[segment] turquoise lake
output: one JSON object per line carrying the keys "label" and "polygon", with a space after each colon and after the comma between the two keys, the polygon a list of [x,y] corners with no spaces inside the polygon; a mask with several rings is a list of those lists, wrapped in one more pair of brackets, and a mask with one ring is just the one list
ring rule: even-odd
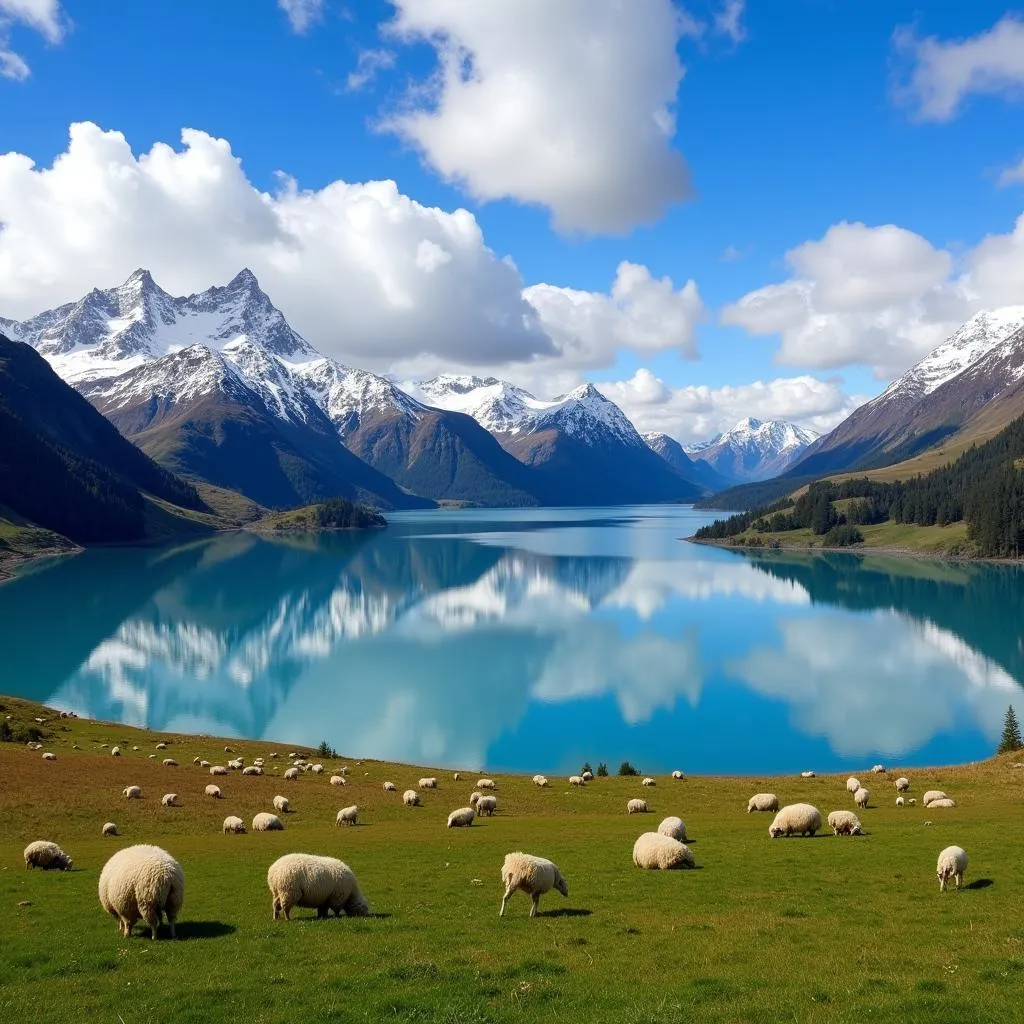
{"label": "turquoise lake", "polygon": [[965,762],[993,754],[1008,704],[1024,713],[1024,573],[1017,567],[847,555],[747,554],[692,545],[681,540],[710,518],[686,507],[489,510],[395,514],[387,530],[272,540],[232,533],[173,547],[95,550],[36,569],[0,587],[0,690],[89,716],[165,730],[243,736],[312,746],[325,738],[343,754],[472,769],[567,773],[604,760],[613,772],[627,759],[644,772],[739,773],[862,770],[878,761],[903,765]]}

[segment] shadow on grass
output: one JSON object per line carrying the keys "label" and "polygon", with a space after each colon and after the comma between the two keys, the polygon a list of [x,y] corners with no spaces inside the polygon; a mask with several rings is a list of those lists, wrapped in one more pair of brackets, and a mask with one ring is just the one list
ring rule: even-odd
{"label": "shadow on grass", "polygon": [[[217,921],[187,921],[176,924],[176,936],[178,940],[212,939],[235,933],[237,931],[236,926]],[[161,936],[165,930],[161,928]]]}
{"label": "shadow on grass", "polygon": [[994,884],[993,880],[988,878],[981,878],[983,879],[978,879],[963,887],[967,890],[978,890],[988,888]]}
{"label": "shadow on grass", "polygon": [[539,911],[537,917],[544,917],[557,918],[566,917],[570,918],[579,917],[586,917],[591,916],[592,911],[584,908],[557,908],[557,909],[546,911]]}

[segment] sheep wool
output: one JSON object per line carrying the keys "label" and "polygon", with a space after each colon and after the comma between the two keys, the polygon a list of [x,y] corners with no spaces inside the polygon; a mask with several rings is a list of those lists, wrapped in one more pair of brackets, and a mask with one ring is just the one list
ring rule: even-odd
{"label": "sheep wool", "polygon": [[369,911],[369,905],[358,884],[355,874],[346,864],[335,858],[293,852],[280,858],[268,869],[267,880],[273,899],[273,919],[290,919],[290,912],[293,907],[316,908],[318,917],[327,917],[332,909],[339,918],[343,912],[348,916],[365,916]]}
{"label": "sheep wool", "polygon": [[460,781],[461,776],[459,772],[454,772],[453,775],[453,781]]}
{"label": "sheep wool", "polygon": [[406,790],[403,795],[403,803],[407,806],[420,806],[420,798],[418,793],[414,790]]}
{"label": "sheep wool", "polygon": [[747,813],[751,813],[757,811],[762,812],[779,810],[779,801],[776,794],[768,793],[760,793],[753,796],[749,799],[747,807]]}
{"label": "sheep wool", "polygon": [[121,752],[120,747],[116,745],[110,749],[111,756],[117,757],[121,756]]}
{"label": "sheep wool", "polygon": [[177,767],[178,763],[175,759],[171,758],[165,758],[162,763],[164,766],[173,767]]}
{"label": "sheep wool", "polygon": [[285,770],[283,774],[283,778],[289,780],[297,779],[300,774],[300,769],[294,766]]}
{"label": "sheep wool", "polygon": [[325,771],[323,764],[318,763],[312,765],[310,770],[315,774],[321,774]]}
{"label": "sheep wool", "polygon": [[56,843],[40,840],[31,843],[24,849],[24,857],[26,868],[40,868],[44,870],[71,870],[73,861]]}
{"label": "sheep wool", "polygon": [[178,794],[174,793],[168,793],[163,796],[161,802],[163,807],[174,807],[178,806]]}
{"label": "sheep wool", "polygon": [[769,829],[770,838],[795,835],[809,835],[814,836],[821,827],[822,821],[820,812],[814,806],[804,803],[784,806],[778,813]]}
{"label": "sheep wool", "polygon": [[896,807],[903,807],[905,803],[904,796],[897,796],[896,801]]}
{"label": "sheep wool", "polygon": [[357,805],[352,805],[339,810],[336,817],[336,825],[356,825],[358,822],[358,815],[359,809]]}
{"label": "sheep wool", "polygon": [[684,776],[683,772],[679,770],[673,770],[671,777],[676,780],[683,780]]}
{"label": "sheep wool", "polygon": [[569,777],[568,781],[571,786],[577,786],[581,787],[585,785],[585,781],[581,776],[575,775]]}
{"label": "sheep wool", "polygon": [[451,812],[447,820],[447,828],[468,827],[472,825],[475,817],[475,812],[473,807],[464,807]]}
{"label": "sheep wool", "polygon": [[930,801],[928,805],[928,809],[945,808],[952,808],[956,806],[955,800],[946,797]]}
{"label": "sheep wool", "polygon": [[284,827],[280,819],[275,815],[268,812],[260,812],[255,815],[252,821],[252,828],[254,832],[274,831],[283,830]]}
{"label": "sheep wool", "polygon": [[497,800],[495,796],[490,795],[480,797],[475,806],[475,810],[476,814],[481,815],[493,816],[497,806]]}
{"label": "sheep wool", "polygon": [[210,784],[205,787],[205,795],[213,798],[220,799],[222,796],[222,792],[219,786],[214,784]]}
{"label": "sheep wool", "polygon": [[856,791],[862,787],[858,779],[854,777],[850,777],[846,783],[846,788],[848,792],[852,794],[858,792]]}
{"label": "sheep wool", "polygon": [[645,777],[642,781],[642,785],[646,787],[651,787],[656,785],[656,780],[649,777]]}
{"label": "sheep wool", "polygon": [[228,768],[221,765],[212,765],[209,769],[209,774],[212,776],[225,776],[229,774]]}
{"label": "sheep wool", "polygon": [[106,822],[102,828],[102,835],[105,837],[118,836],[119,834],[116,824],[112,822]]}
{"label": "sheep wool", "polygon": [[950,846],[941,851],[938,858],[936,873],[940,886],[940,891],[945,891],[947,881],[952,878],[957,889],[961,887],[968,864],[968,857],[963,848],[956,846]]}
{"label": "sheep wool", "polygon": [[469,799],[469,804],[475,808],[482,796],[481,792],[475,791],[471,795]]}
{"label": "sheep wool", "polygon": [[854,796],[855,804],[861,808],[867,808],[870,797],[870,792],[866,788],[862,787],[855,792]]}
{"label": "sheep wool", "polygon": [[142,792],[140,786],[132,785],[124,788],[122,792],[123,796],[127,799],[141,799]]}
{"label": "sheep wool", "polygon": [[156,749],[161,750],[166,749],[167,745],[166,742],[161,741],[156,744]]}
{"label": "sheep wool", "polygon": [[640,868],[650,870],[661,870],[695,868],[695,861],[691,850],[679,840],[659,832],[649,832],[641,835],[636,841],[633,848],[633,863]]}
{"label": "sheep wool", "polygon": [[346,786],[346,781],[344,777],[339,775],[332,775],[329,781],[330,785],[335,786]]}
{"label": "sheep wool", "polygon": [[44,752],[41,758],[45,761],[57,761],[57,755],[51,752]]}
{"label": "sheep wool", "polygon": [[242,776],[260,776],[264,774],[263,770],[260,766],[253,765],[242,768]]}
{"label": "sheep wool", "polygon": [[671,816],[664,819],[658,826],[657,832],[662,835],[668,836],[682,842],[686,839],[686,834],[685,824],[682,819],[676,816]]}
{"label": "sheep wool", "polygon": [[383,791],[388,792],[396,792],[397,788],[393,782],[389,781],[385,781],[383,784]]}
{"label": "sheep wool", "polygon": [[507,902],[516,891],[522,891],[531,897],[530,918],[537,915],[540,897],[552,889],[556,889],[566,898],[569,894],[568,883],[556,865],[549,860],[521,852],[514,852],[506,855],[501,871],[501,876],[505,889],[498,916],[503,916]]}
{"label": "sheep wool", "polygon": [[591,771],[584,771],[580,774],[584,782],[588,782],[592,781],[594,777]]}
{"label": "sheep wool", "polygon": [[802,778],[812,778],[816,777],[816,773],[813,771],[804,771],[800,773]]}
{"label": "sheep wool", "polygon": [[910,785],[910,781],[905,777],[901,777],[896,780],[895,785],[897,792],[902,793],[909,791]]}
{"label": "sheep wool", "polygon": [[417,786],[421,789],[433,789],[437,788],[437,779],[433,776],[428,778],[421,778]]}
{"label": "sheep wool", "polygon": [[243,759],[239,758],[229,760],[227,767],[232,770],[241,770],[243,767]]}
{"label": "sheep wool", "polygon": [[276,795],[273,799],[273,805],[278,812],[287,813],[289,810],[289,799],[280,795]]}
{"label": "sheep wool", "polygon": [[947,799],[947,794],[942,791],[927,791],[922,798],[922,804],[927,808],[934,800]]}
{"label": "sheep wool", "polygon": [[872,773],[879,774],[885,774],[886,770],[885,766],[881,764],[876,764],[871,769]]}
{"label": "sheep wool", "polygon": [[856,814],[847,810],[837,810],[830,813],[827,820],[835,835],[863,835],[861,824]]}
{"label": "sheep wool", "polygon": [[236,816],[229,816],[224,819],[222,830],[224,834],[246,834],[246,828],[242,819]]}
{"label": "sheep wool", "polygon": [[156,938],[162,914],[167,918],[171,938],[175,938],[175,922],[183,905],[185,881],[181,866],[171,855],[161,848],[150,845],[135,845],[116,852],[106,863],[100,874],[98,890],[100,903],[103,909],[118,919],[121,933],[127,937],[135,923],[142,918],[149,927],[152,940]]}
{"label": "sheep wool", "polygon": [[646,801],[638,798],[634,798],[629,800],[627,804],[627,814],[631,815],[635,813],[648,813],[648,807]]}
{"label": "sheep wool", "polygon": [[535,786],[542,788],[549,785],[548,781],[546,777],[542,775],[535,775],[532,780]]}
{"label": "sheep wool", "polygon": [[488,778],[482,778],[477,781],[476,788],[479,789],[488,789],[492,790],[496,788],[496,785],[494,781]]}

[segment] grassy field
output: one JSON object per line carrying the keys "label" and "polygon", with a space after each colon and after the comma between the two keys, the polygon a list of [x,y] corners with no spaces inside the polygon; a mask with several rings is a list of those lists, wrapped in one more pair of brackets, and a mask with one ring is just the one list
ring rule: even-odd
{"label": "grassy field", "polygon": [[[959,801],[953,810],[895,807],[894,773],[859,776],[872,791],[871,807],[859,813],[869,835],[860,838],[768,839],[771,814],[745,814],[751,793],[772,790],[785,802],[809,800],[823,812],[853,806],[843,778],[658,778],[652,790],[632,778],[598,779],[583,790],[570,790],[563,778],[540,791],[526,778],[496,774],[499,813],[464,830],[445,830],[447,812],[465,804],[478,774],[434,771],[441,783],[418,810],[400,805],[401,790],[415,785],[423,769],[331,758],[324,776],[219,778],[224,800],[202,796],[210,777],[192,758],[226,762],[225,743],[246,758],[280,752],[272,766],[282,772],[289,746],[150,733],[115,725],[61,719],[24,702],[0,697],[16,731],[42,716],[55,763],[19,743],[0,743],[0,1020],[147,1022],[515,1022],[780,1022],[785,1021],[1018,1022],[1024,981],[1024,805],[1014,756],[965,767],[908,770],[912,796],[940,787]],[[150,942],[140,930],[126,940],[96,901],[98,871],[114,850],[136,842],[157,842],[178,858],[187,877],[178,941]],[[317,920],[314,911],[296,911],[291,922],[273,922],[265,872],[273,859],[292,850],[339,856],[354,868],[375,912],[370,918]],[[569,878],[570,898],[548,893],[535,920],[528,919],[529,900],[517,893],[504,920],[498,918],[502,856],[515,848],[551,857]],[[699,871],[639,872],[630,862],[633,840],[670,813],[685,818]],[[223,836],[222,818],[270,809],[276,792],[291,798],[285,832]],[[938,850],[953,843],[966,847],[971,859],[965,891],[940,894],[934,873]],[[37,837],[55,840],[75,859],[70,873],[25,871],[21,849]],[[358,803],[361,825],[342,829],[333,824],[338,808]],[[346,789],[329,786],[329,769],[345,762],[351,771]],[[626,799],[643,795],[654,813],[627,818]],[[125,784],[140,784],[145,799],[128,803],[119,794]],[[121,838],[100,838],[106,820],[117,822]],[[162,808],[160,796],[178,792],[182,808]],[[117,760],[100,745],[117,743],[125,753]],[[381,792],[384,778],[396,782],[399,794]],[[161,765],[170,754],[181,766]]]}

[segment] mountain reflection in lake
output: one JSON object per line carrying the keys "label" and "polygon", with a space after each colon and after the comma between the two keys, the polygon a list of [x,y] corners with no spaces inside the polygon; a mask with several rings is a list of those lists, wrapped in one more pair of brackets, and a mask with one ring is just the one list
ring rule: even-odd
{"label": "mountain reflection in lake", "polygon": [[682,543],[707,517],[681,506],[595,510],[495,510],[398,514],[386,531],[272,539],[234,533],[175,547],[91,551],[0,586],[0,635],[4,651],[1,690],[87,715],[169,730],[261,737],[311,745],[325,738],[345,754],[439,765],[569,773],[583,762],[630,760],[645,771],[760,773],[861,768],[877,760],[916,764],[972,760],[992,754],[1007,705],[1017,700],[1024,669],[1021,629],[1024,577],[1018,568],[834,555],[740,554]]}

